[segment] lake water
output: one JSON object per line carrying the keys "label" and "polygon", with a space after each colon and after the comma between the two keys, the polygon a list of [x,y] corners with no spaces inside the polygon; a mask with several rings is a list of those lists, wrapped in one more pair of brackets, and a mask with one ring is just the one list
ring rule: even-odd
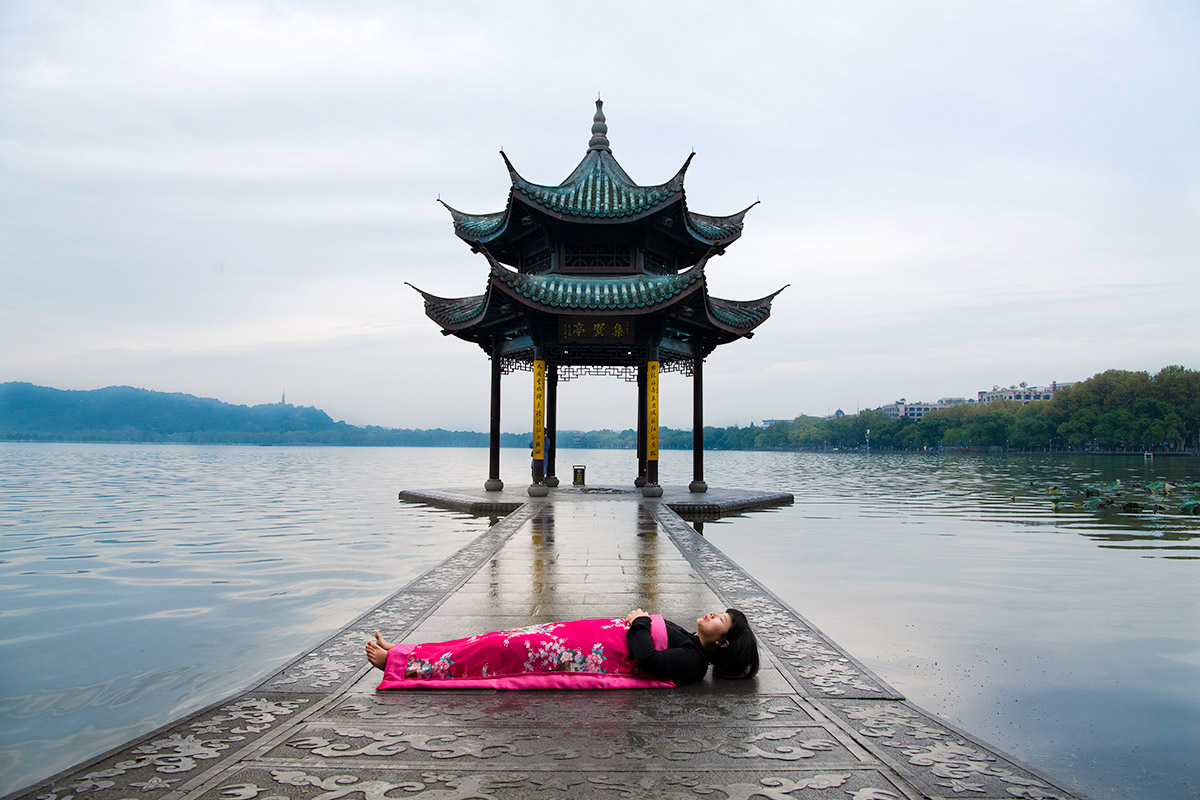
{"label": "lake water", "polygon": [[[1140,487],[1158,479],[1200,481],[1200,463],[1184,459],[714,452],[706,455],[709,484],[793,491],[795,506],[703,524],[703,533],[757,578],[915,702],[1097,798],[1167,800],[1200,795],[1200,518],[1155,511],[1085,511],[1066,499],[1054,507],[1050,485],[1070,489],[1120,478],[1136,497],[1154,500]],[[486,449],[220,447],[1,443],[0,448],[0,697],[0,795],[253,684],[481,533],[491,520],[397,503],[397,489],[481,484],[488,470]],[[587,463],[589,484],[628,484],[633,473],[630,451],[563,451],[561,464]],[[661,467],[664,483],[690,480],[690,452],[665,452]],[[528,451],[504,451],[505,479],[524,483]]]}

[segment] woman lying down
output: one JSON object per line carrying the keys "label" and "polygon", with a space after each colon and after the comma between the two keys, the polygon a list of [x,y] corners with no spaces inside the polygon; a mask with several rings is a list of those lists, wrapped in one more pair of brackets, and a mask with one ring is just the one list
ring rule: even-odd
{"label": "woman lying down", "polygon": [[608,689],[676,686],[703,680],[711,663],[717,678],[750,678],[758,671],[759,663],[756,639],[743,612],[735,609],[709,613],[697,619],[694,633],[639,608],[622,618],[593,619],[540,624],[514,630],[491,632],[457,640],[411,645],[386,642],[378,632],[366,644],[366,655],[371,664],[385,672],[378,689],[441,688],[541,689]]}

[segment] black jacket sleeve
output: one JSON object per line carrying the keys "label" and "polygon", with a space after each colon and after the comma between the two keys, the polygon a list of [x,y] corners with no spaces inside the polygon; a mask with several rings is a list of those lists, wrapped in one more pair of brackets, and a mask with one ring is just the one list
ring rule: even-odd
{"label": "black jacket sleeve", "polygon": [[670,646],[664,650],[655,650],[650,629],[651,620],[647,615],[634,620],[627,633],[627,641],[632,656],[638,668],[652,677],[662,680],[669,680],[679,685],[702,680],[707,672],[708,662],[701,650],[689,642],[681,646]]}

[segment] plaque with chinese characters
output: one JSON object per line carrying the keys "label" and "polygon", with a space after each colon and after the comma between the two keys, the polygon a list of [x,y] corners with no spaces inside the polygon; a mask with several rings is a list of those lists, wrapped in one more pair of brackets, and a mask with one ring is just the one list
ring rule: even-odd
{"label": "plaque with chinese characters", "polygon": [[563,344],[634,344],[634,322],[630,319],[613,318],[609,317],[598,319],[594,317],[560,317],[558,323],[558,343]]}

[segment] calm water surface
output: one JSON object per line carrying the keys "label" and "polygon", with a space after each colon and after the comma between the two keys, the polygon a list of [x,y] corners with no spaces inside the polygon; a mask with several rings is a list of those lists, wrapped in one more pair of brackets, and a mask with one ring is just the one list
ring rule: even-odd
{"label": "calm water surface", "polygon": [[354,618],[485,530],[490,520],[398,504],[395,492],[422,476],[421,485],[463,484],[461,473],[486,475],[486,450],[455,450],[435,456],[404,449],[0,444],[0,581],[5,597],[0,621],[0,795],[249,686]]}
{"label": "calm water surface", "polygon": [[1050,485],[1067,491],[1120,478],[1131,497],[1151,499],[1141,487],[1163,477],[1181,482],[1200,481],[1200,465],[1192,460],[1099,458],[744,453],[727,455],[766,485],[787,487],[797,495],[795,507],[703,526],[706,537],[916,703],[1097,798],[1169,800],[1200,797],[1200,518],[1162,512],[1085,511],[1067,500],[1051,504]]}
{"label": "calm water surface", "polygon": [[[795,506],[704,524],[704,535],[916,703],[1098,798],[1186,799],[1200,794],[1200,519],[1163,512],[1084,511],[1065,499],[1054,509],[1048,487],[1074,488],[1119,477],[1136,496],[1152,480],[1200,481],[1200,466],[1190,460],[826,454],[709,453],[706,476],[710,484],[784,489],[797,495]],[[484,531],[490,520],[397,504],[398,488],[474,485],[486,475],[486,450],[0,444],[0,581],[7,599],[0,611],[0,793],[7,792],[252,684]],[[631,476],[631,452],[567,450],[560,461],[587,464],[589,483],[624,484]],[[687,483],[690,453],[663,455],[664,482]],[[505,480],[522,482],[527,450],[504,452]]]}

